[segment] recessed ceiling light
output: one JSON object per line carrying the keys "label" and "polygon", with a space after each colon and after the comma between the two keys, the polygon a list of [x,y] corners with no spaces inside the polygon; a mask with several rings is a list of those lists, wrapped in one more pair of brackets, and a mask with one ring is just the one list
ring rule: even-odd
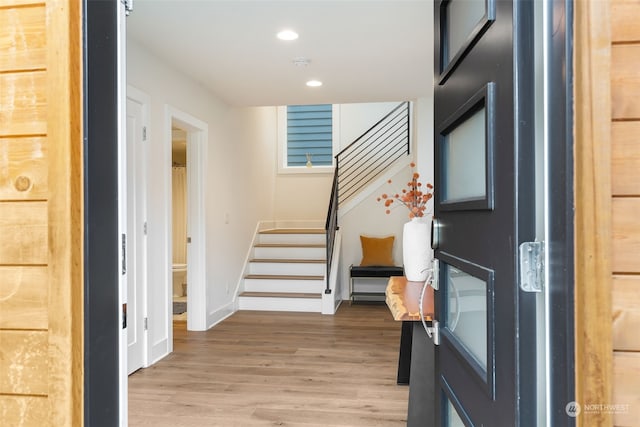
{"label": "recessed ceiling light", "polygon": [[310,87],[318,87],[322,86],[323,83],[321,81],[315,80],[311,80],[307,82],[306,85]]}
{"label": "recessed ceiling light", "polygon": [[281,40],[290,41],[295,40],[300,36],[295,31],[291,30],[284,30],[277,33],[277,38]]}

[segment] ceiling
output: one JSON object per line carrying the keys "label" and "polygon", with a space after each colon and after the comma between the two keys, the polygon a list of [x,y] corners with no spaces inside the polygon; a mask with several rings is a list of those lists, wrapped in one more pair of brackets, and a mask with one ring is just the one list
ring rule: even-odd
{"label": "ceiling", "polygon": [[[205,86],[230,106],[253,106],[322,103],[341,103],[409,100],[428,95],[432,81],[432,0],[287,0],[283,1],[261,0],[134,0],[134,10],[127,19],[127,36]],[[287,42],[276,39],[276,33],[286,27],[300,33],[297,40]],[[309,89],[304,83],[311,79],[322,80],[323,86]],[[308,66],[297,66],[292,61],[299,57],[307,57],[310,61]]]}

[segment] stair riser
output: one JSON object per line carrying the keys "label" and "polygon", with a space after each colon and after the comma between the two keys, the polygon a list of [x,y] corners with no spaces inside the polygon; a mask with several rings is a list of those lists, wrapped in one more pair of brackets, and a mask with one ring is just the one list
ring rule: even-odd
{"label": "stair riser", "polygon": [[259,234],[258,239],[259,243],[280,243],[307,244],[322,244],[326,243],[326,239],[325,235],[321,234]]}
{"label": "stair riser", "polygon": [[321,293],[325,290],[326,285],[324,280],[286,280],[264,279],[244,279],[244,290],[248,292],[275,292],[308,293]]}
{"label": "stair riser", "polygon": [[291,298],[254,297],[239,297],[239,310],[277,311],[310,312],[321,312],[321,299]]}
{"label": "stair riser", "polygon": [[249,274],[276,275],[324,275],[326,270],[326,264],[322,263],[278,263],[256,262],[251,262],[249,268]]}
{"label": "stair riser", "polygon": [[279,247],[254,247],[254,258],[271,259],[324,259],[326,256],[326,250],[324,247],[314,248]]}

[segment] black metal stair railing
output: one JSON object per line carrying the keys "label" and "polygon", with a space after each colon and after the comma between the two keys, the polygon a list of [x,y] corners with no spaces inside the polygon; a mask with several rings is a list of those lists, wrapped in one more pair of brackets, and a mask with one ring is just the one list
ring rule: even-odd
{"label": "black metal stair railing", "polygon": [[374,125],[336,155],[336,163],[328,212],[325,227],[326,235],[327,265],[327,280],[325,293],[331,294],[329,279],[333,258],[335,236],[338,229],[338,207],[355,196],[366,186],[381,175],[390,166],[404,156],[410,154],[410,102],[402,102]]}
{"label": "black metal stair railing", "polygon": [[333,257],[335,237],[338,229],[338,217],[337,213],[338,203],[338,181],[337,168],[334,175],[331,194],[325,227],[326,235],[326,263],[327,267],[326,278],[326,285],[325,294],[331,294],[330,283],[330,275]]}
{"label": "black metal stair railing", "polygon": [[336,169],[338,173],[339,205],[343,204],[359,193],[362,189],[379,176],[390,166],[402,157],[410,153],[409,133],[410,125],[409,102],[404,102],[400,104],[343,150],[336,157]]}

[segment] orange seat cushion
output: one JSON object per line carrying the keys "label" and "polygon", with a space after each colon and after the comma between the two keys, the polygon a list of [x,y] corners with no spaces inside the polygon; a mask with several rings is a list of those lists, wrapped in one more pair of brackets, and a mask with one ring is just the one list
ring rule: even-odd
{"label": "orange seat cushion", "polygon": [[361,266],[394,266],[393,254],[392,254],[395,237],[394,236],[390,236],[382,238],[369,237],[360,235],[363,256],[360,265]]}

